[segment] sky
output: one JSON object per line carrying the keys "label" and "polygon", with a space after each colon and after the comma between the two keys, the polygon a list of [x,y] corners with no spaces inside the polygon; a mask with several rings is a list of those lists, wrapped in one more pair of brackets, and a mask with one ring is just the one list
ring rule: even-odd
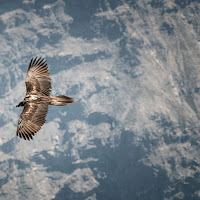
{"label": "sky", "polygon": [[[198,199],[200,195],[199,185],[200,167],[199,147],[200,115],[199,111],[200,105],[200,37],[199,33],[200,21],[199,9],[200,5],[198,1],[188,1],[168,0],[158,1],[100,0],[96,1],[62,0],[41,1],[37,0],[9,1],[1,0],[0,19],[0,107],[0,199],[83,199],[87,200],[112,199]],[[28,142],[16,137],[16,130],[18,119],[22,109],[14,107],[24,98],[26,92],[25,79],[29,62],[34,56],[43,57],[47,60],[52,82],[52,95],[66,95],[76,99],[75,103],[62,107],[50,106],[45,125],[34,137],[33,141]]]}

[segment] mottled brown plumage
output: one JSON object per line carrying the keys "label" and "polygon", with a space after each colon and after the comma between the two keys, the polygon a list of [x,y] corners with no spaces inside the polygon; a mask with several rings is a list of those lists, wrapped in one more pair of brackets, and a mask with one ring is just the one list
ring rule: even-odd
{"label": "mottled brown plumage", "polygon": [[45,60],[40,58],[38,60],[37,57],[34,60],[32,59],[29,65],[27,76],[25,81],[26,85],[26,95],[23,101],[19,103],[16,107],[25,106],[19,118],[17,130],[16,135],[21,138],[30,140],[35,133],[39,131],[41,127],[45,122],[45,118],[47,114],[49,105],[57,105],[62,106],[74,102],[74,99],[63,95],[59,96],[50,97],[51,87],[51,83],[50,74]]}

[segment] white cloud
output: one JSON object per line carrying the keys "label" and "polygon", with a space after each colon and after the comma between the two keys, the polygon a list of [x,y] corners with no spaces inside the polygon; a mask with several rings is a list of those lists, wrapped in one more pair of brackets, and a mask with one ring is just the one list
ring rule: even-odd
{"label": "white cloud", "polygon": [[96,200],[96,194],[93,194],[93,195],[85,199],[86,200]]}
{"label": "white cloud", "polygon": [[70,176],[70,178],[68,182],[69,186],[71,190],[77,193],[80,192],[85,193],[92,190],[93,189],[97,187],[98,187],[99,183],[94,179],[93,174],[93,173],[90,168],[87,168],[83,169],[78,169],[73,172]]}
{"label": "white cloud", "polygon": [[[143,145],[142,142],[147,136],[145,132],[147,129],[150,142],[158,139],[158,144],[145,149],[147,157],[140,160],[146,165],[165,169],[170,180],[181,179],[188,177],[194,177],[195,172],[199,172],[199,167],[193,168],[182,167],[181,158],[185,158],[187,162],[193,162],[200,163],[197,146],[192,146],[191,141],[168,144],[164,141],[164,136],[172,134],[170,130],[166,131],[150,118],[156,114],[162,114],[176,125],[183,119],[186,127],[192,121],[199,127],[199,122],[198,114],[188,101],[181,89],[192,89],[189,83],[200,85],[200,75],[198,66],[199,56],[199,45],[196,41],[197,34],[193,28],[184,20],[183,16],[187,18],[191,13],[187,9],[178,11],[176,16],[168,14],[161,20],[158,11],[145,2],[139,2],[142,11],[147,5],[149,13],[145,14],[133,8],[127,4],[122,5],[113,10],[101,11],[96,14],[95,27],[99,27],[104,19],[116,22],[125,40],[123,48],[124,57],[119,54],[123,44],[121,37],[111,41],[104,36],[87,40],[81,37],[74,37],[69,33],[70,25],[75,20],[64,11],[65,1],[58,1],[52,4],[48,4],[43,7],[43,13],[42,17],[33,10],[27,11],[19,9],[2,14],[0,18],[5,27],[0,36],[1,49],[0,53],[2,60],[0,64],[0,81],[5,83],[6,91],[1,94],[0,102],[1,106],[0,112],[6,122],[0,129],[1,135],[0,144],[4,144],[14,138],[19,114],[13,107],[25,96],[25,87],[24,82],[26,74],[19,66],[28,66],[29,58],[33,55],[47,56],[58,59],[68,55],[78,58],[83,62],[70,69],[61,71],[52,76],[53,94],[63,94],[70,88],[77,86],[78,90],[74,97],[80,101],[84,108],[83,113],[86,118],[92,113],[99,112],[108,115],[117,121],[118,125],[112,131],[109,123],[103,122],[94,126],[80,120],[69,121],[69,132],[75,134],[62,146],[62,141],[66,131],[61,130],[58,119],[45,124],[39,133],[35,137],[33,142],[27,143],[21,140],[17,141],[16,150],[10,154],[1,152],[2,162],[12,158],[27,162],[37,153],[45,150],[50,156],[55,156],[55,151],[64,152],[69,151],[69,143],[73,144],[70,151],[75,164],[99,161],[94,157],[89,156],[83,160],[79,154],[80,147],[86,150],[96,147],[93,140],[97,138],[104,145],[109,144],[111,148],[116,146],[114,137],[120,137],[122,129],[133,132],[136,146]],[[2,186],[7,195],[14,187],[13,199],[18,195],[17,190],[25,186],[20,182],[23,175],[25,185],[30,182],[32,187],[36,186],[38,193],[30,195],[28,189],[23,192],[37,199],[46,199],[44,192],[52,198],[67,183],[72,191],[85,193],[99,186],[90,168],[78,169],[70,174],[58,173],[47,173],[46,168],[39,165],[33,164],[33,168],[25,174],[21,170],[18,175],[17,168],[13,173],[14,179]],[[164,20],[174,26],[176,31],[172,36],[159,32]],[[97,54],[104,51],[109,57],[102,59],[98,58],[90,62],[84,61],[84,56]],[[137,66],[128,63],[126,54],[130,60],[137,53],[132,49],[136,47],[139,62]],[[176,126],[176,138],[181,138],[183,134],[181,127]],[[194,103],[199,111],[199,96],[195,93]],[[53,45],[49,41],[53,35],[59,35],[57,40]],[[8,165],[4,164],[1,174],[5,178]],[[197,136],[189,129],[188,135],[193,139]],[[171,166],[170,159],[174,159],[175,164],[174,171]],[[172,9],[175,4],[167,4],[167,9]],[[95,194],[87,199],[97,199]],[[22,3],[35,3],[35,1],[24,1]],[[176,196],[181,198],[184,194],[180,193]],[[63,68],[68,67],[63,64]],[[140,43],[138,47],[136,42]]]}
{"label": "white cloud", "polygon": [[35,4],[35,0],[23,0],[23,3],[26,4]]}

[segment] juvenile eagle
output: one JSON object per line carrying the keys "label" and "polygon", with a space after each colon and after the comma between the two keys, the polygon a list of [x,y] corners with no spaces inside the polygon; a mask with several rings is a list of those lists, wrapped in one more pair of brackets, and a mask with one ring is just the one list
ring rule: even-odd
{"label": "juvenile eagle", "polygon": [[21,138],[31,140],[35,133],[39,131],[41,127],[45,122],[45,118],[47,114],[49,105],[63,106],[74,102],[74,99],[63,95],[61,96],[50,96],[51,88],[51,83],[50,74],[45,60],[40,58],[38,60],[37,56],[34,60],[32,58],[29,65],[25,82],[26,84],[26,95],[23,101],[19,103],[16,107],[25,106],[19,118],[18,123],[16,135]]}

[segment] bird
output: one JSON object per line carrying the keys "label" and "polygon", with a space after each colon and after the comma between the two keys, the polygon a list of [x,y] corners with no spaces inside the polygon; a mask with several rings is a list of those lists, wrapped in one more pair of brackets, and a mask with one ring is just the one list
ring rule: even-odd
{"label": "bird", "polygon": [[74,102],[76,100],[65,95],[55,96],[50,96],[51,88],[51,82],[49,70],[45,59],[35,57],[34,59],[32,58],[29,65],[25,81],[26,87],[26,94],[24,100],[15,107],[24,107],[22,112],[19,117],[16,135],[25,140],[32,140],[34,135],[40,130],[42,126],[45,122],[45,118],[47,114],[49,105],[62,106],[67,105]]}

